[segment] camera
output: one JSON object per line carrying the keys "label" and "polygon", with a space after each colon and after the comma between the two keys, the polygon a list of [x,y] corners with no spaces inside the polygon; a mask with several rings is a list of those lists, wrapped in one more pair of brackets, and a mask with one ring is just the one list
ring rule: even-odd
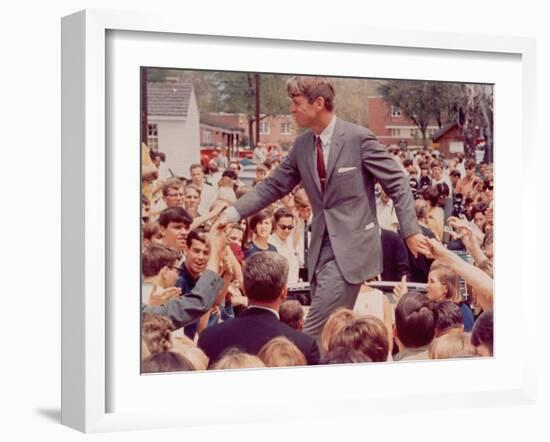
{"label": "camera", "polygon": [[452,216],[456,217],[461,218],[463,217],[465,212],[464,203],[464,198],[462,194],[460,193],[455,193],[453,196],[453,207]]}

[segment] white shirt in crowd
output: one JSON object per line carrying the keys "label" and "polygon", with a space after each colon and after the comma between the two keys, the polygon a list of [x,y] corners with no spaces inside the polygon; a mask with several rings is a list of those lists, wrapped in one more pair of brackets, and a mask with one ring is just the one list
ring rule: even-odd
{"label": "white shirt in crowd", "polygon": [[200,203],[198,208],[198,212],[202,215],[207,214],[210,210],[212,203],[216,200],[217,196],[217,189],[210,185],[205,183],[202,187],[201,192]]}
{"label": "white shirt in crowd", "polygon": [[383,203],[379,197],[376,202],[377,217],[378,221],[380,227],[384,229],[396,231],[398,227],[398,221],[393,203],[391,199],[386,202],[388,203]]}
{"label": "white shirt in crowd", "polygon": [[274,245],[277,249],[278,253],[286,258],[289,264],[289,269],[287,281],[288,284],[298,283],[299,273],[299,267],[298,254],[296,249],[292,245],[292,235],[290,235],[285,242],[274,233],[270,235],[269,243]]}

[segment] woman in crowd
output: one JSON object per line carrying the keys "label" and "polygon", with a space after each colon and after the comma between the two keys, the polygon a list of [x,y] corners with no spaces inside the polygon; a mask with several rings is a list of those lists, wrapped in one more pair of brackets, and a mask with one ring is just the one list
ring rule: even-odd
{"label": "woman in crowd", "polygon": [[465,331],[471,331],[474,323],[474,313],[464,300],[459,289],[459,279],[457,274],[451,269],[436,262],[434,262],[431,267],[428,277],[427,290],[427,297],[434,302],[451,301],[458,305],[461,309]]}
{"label": "woman in crowd", "polygon": [[352,323],[358,316],[351,310],[344,307],[340,307],[331,314],[326,322],[321,334],[321,346],[320,350],[321,354],[326,354],[329,349],[329,344],[332,337],[347,325]]}
{"label": "woman in crowd", "polygon": [[184,207],[187,211],[192,217],[192,218],[196,218],[200,216],[198,209],[201,199],[201,190],[192,184],[188,184],[184,189]]}
{"label": "woman in crowd", "polygon": [[277,252],[277,248],[268,242],[272,231],[272,222],[270,214],[267,211],[263,210],[250,217],[249,222],[249,229],[252,233],[252,239],[245,252],[245,259],[257,252],[262,251],[266,251]]}

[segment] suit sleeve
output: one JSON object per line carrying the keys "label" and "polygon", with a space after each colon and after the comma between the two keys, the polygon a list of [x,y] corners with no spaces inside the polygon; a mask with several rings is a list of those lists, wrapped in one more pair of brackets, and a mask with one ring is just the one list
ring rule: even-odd
{"label": "suit sleeve", "polygon": [[417,221],[414,205],[414,199],[410,186],[406,177],[402,170],[393,158],[389,155],[384,147],[379,143],[374,135],[370,131],[366,130],[361,134],[361,156],[363,167],[377,179],[386,193],[388,194],[393,201],[402,234],[404,238],[422,232]]}
{"label": "suit sleeve", "polygon": [[407,280],[411,281],[411,275],[409,267],[409,258],[407,249],[405,244],[403,240],[400,235],[396,235],[396,239],[394,240],[395,254],[395,262],[398,276],[400,279],[403,275],[407,275]]}
{"label": "suit sleeve", "polygon": [[192,290],[179,298],[170,300],[168,303],[160,306],[143,306],[142,311],[168,317],[173,323],[176,328],[179,328],[189,324],[198,318],[212,306],[217,296],[223,285],[223,280],[218,274],[210,270],[206,270],[201,276]]}
{"label": "suit sleeve", "polygon": [[255,186],[237,201],[233,206],[237,211],[242,219],[247,217],[261,210],[290,192],[300,181],[300,175],[296,161],[295,147],[288,154],[282,161],[272,174],[263,181]]}

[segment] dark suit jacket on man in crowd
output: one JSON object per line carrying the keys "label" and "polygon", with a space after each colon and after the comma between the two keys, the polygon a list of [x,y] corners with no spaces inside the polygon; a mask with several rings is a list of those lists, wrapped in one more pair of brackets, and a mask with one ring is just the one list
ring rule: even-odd
{"label": "dark suit jacket on man in crowd", "polygon": [[199,336],[198,346],[209,356],[211,366],[229,348],[236,347],[245,352],[256,356],[263,346],[272,339],[279,336],[286,337],[296,345],[304,355],[309,365],[316,365],[319,361],[319,352],[316,342],[312,337],[293,329],[279,320],[273,312],[265,309],[251,307],[239,316],[204,330]]}

